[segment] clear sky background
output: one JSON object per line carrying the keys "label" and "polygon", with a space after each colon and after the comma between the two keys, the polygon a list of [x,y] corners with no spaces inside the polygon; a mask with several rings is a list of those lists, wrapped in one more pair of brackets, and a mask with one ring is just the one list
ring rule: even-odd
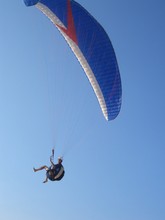
{"label": "clear sky background", "polygon": [[[48,219],[71,220],[165,220],[165,95],[165,0],[106,0],[102,1],[96,0],[78,0],[102,25],[108,34],[114,46],[119,65],[122,80],[123,98],[121,111],[118,117],[113,121],[107,122],[103,116],[93,91],[81,67],[63,38],[49,20],[39,11],[34,7],[26,7],[22,0],[13,1],[2,1],[0,9],[0,118],[0,219],[7,220],[43,220]],[[64,155],[65,177],[61,182],[42,183],[45,177],[45,171],[34,173],[32,168],[45,164],[49,166],[49,157],[53,146],[55,146],[55,161],[59,155]]]}

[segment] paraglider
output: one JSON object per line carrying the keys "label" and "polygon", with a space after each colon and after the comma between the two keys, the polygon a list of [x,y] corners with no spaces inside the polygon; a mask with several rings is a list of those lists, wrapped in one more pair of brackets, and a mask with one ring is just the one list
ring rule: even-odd
{"label": "paraglider", "polygon": [[48,179],[52,181],[57,181],[61,180],[64,176],[65,173],[64,168],[62,164],[63,160],[63,158],[61,157],[58,158],[58,163],[56,164],[55,165],[53,161],[54,157],[54,148],[52,151],[52,155],[50,157],[51,166],[49,167],[45,165],[40,167],[36,169],[37,168],[33,168],[34,172],[37,172],[42,170],[46,170],[46,179],[42,182],[44,183],[48,182]]}
{"label": "paraglider", "polygon": [[96,21],[94,17],[89,14],[80,4],[73,0],[23,0],[27,6],[32,6],[34,5],[46,15],[53,23],[64,37],[80,63],[94,91],[99,103],[104,116],[108,120],[112,120],[116,118],[120,111],[121,105],[121,95],[122,97],[121,80],[119,70],[115,53],[113,47],[109,38],[102,26]]}

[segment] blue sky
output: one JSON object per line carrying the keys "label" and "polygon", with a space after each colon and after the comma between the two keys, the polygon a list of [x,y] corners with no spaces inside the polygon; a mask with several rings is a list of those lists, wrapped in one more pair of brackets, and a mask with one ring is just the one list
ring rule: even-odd
{"label": "blue sky", "polygon": [[[103,26],[110,37],[116,52],[122,80],[123,98],[121,111],[116,120],[108,122],[104,119],[94,94],[82,69],[68,46],[49,20],[34,7],[27,8],[22,1],[2,1],[0,9],[0,25],[1,29],[0,42],[0,131],[0,170],[1,174],[0,189],[0,218],[6,220],[43,220],[47,219],[96,220],[165,220],[165,134],[165,104],[164,100],[165,76],[165,62],[164,58],[165,44],[165,4],[163,0],[150,0],[130,1],[112,0],[96,1],[78,0]],[[55,158],[64,153],[65,178],[61,182],[42,184],[45,177],[45,172],[33,173],[32,168],[45,164],[49,165],[49,158],[52,146],[56,146]]]}

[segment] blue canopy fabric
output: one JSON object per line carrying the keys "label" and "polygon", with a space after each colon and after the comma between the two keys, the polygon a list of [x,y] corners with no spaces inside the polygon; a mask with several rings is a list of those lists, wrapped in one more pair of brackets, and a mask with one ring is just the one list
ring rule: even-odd
{"label": "blue canopy fabric", "polygon": [[73,0],[23,0],[28,7],[34,5],[46,15],[53,23],[58,29],[65,39],[74,53],[81,65],[88,78],[95,93],[103,113],[104,117],[108,120],[112,120],[116,118],[120,111],[121,105],[122,90],[121,85],[121,80],[118,66],[117,61],[113,47],[109,38],[102,26],[96,21],[94,17],[89,14],[82,6]]}

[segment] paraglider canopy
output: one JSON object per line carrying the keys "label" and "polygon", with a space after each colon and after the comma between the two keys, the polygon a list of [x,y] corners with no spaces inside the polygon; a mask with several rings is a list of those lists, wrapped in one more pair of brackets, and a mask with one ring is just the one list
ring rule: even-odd
{"label": "paraglider canopy", "polygon": [[103,113],[104,117],[108,120],[112,120],[116,118],[120,111],[121,105],[121,99],[122,95],[121,82],[119,70],[114,50],[110,40],[108,36],[101,25],[79,4],[73,0],[23,0],[27,6],[35,5],[39,9],[50,19],[60,32],[63,36],[69,45],[79,61],[86,74],[93,89],[95,93]]}

